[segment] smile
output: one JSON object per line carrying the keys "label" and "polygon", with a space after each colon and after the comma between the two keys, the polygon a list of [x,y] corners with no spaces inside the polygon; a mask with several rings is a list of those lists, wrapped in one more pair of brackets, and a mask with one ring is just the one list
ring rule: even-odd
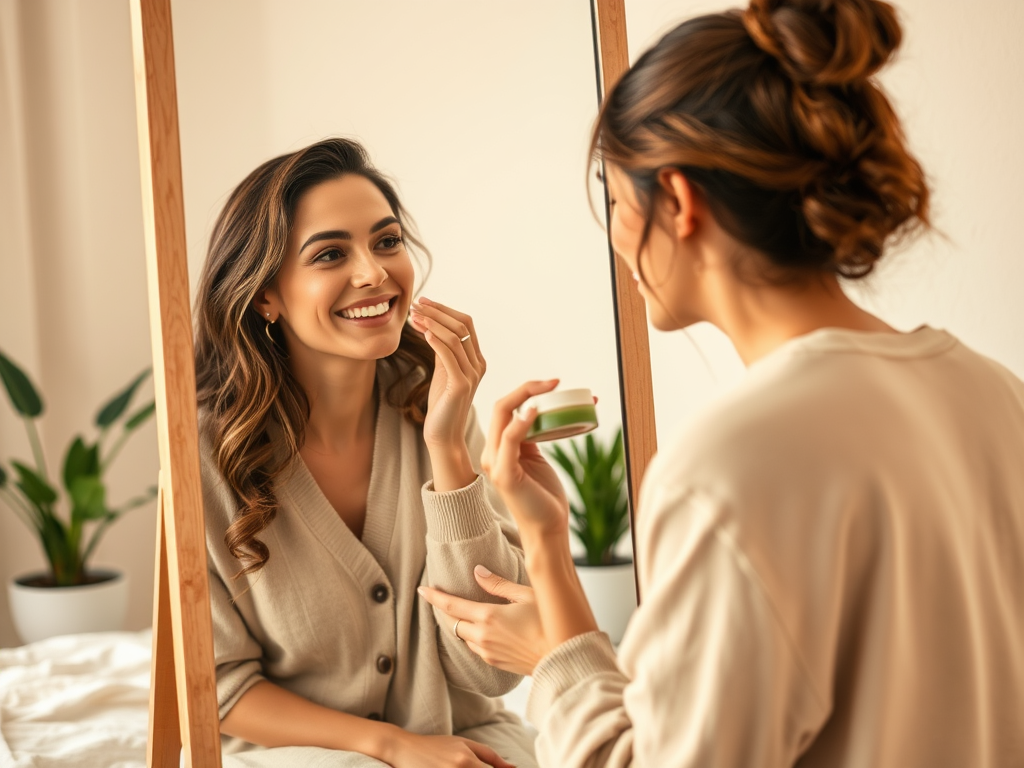
{"label": "smile", "polygon": [[365,306],[353,309],[342,309],[339,314],[348,319],[352,319],[360,317],[374,317],[386,313],[390,308],[390,301],[385,301],[378,304],[369,306]]}

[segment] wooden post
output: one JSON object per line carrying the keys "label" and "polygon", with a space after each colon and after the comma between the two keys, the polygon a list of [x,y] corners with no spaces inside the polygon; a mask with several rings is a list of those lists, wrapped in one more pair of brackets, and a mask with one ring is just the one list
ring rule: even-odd
{"label": "wooden post", "polygon": [[[635,530],[636,506],[641,482],[657,446],[650,353],[645,304],[624,264],[614,256],[609,241],[609,250],[614,287],[618,357],[623,416],[627,479],[630,499],[631,530]],[[624,0],[594,0],[596,4],[596,41],[599,49],[600,71],[597,76],[601,84],[599,90],[602,99],[629,67]],[[611,219],[606,197],[606,222]]]}
{"label": "wooden post", "polygon": [[[149,765],[177,768],[179,751],[183,751],[185,768],[220,768],[220,745],[199,463],[197,408],[188,279],[170,0],[132,0],[131,5],[140,159],[160,461],[160,524],[158,528],[158,578],[155,591],[154,651],[150,719]],[[179,734],[172,732],[176,720]]]}

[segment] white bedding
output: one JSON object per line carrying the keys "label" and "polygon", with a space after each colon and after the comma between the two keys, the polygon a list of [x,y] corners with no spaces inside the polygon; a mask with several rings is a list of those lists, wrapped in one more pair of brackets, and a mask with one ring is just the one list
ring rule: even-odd
{"label": "white bedding", "polygon": [[[17,648],[0,649],[0,768],[145,768],[151,647],[150,630],[138,632],[98,633],[53,638]],[[523,716],[530,680],[526,678],[521,686],[505,697],[505,706]]]}
{"label": "white bedding", "polygon": [[148,630],[135,633],[99,633],[53,638],[17,648],[0,649],[0,768],[145,768],[151,647],[151,635]]}

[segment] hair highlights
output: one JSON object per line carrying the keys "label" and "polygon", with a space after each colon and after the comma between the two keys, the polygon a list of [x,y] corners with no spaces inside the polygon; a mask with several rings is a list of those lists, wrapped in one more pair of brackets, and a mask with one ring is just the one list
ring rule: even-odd
{"label": "hair highlights", "polygon": [[[272,483],[299,451],[309,413],[308,399],[288,367],[285,339],[252,309],[256,295],[273,282],[284,259],[288,232],[297,202],[303,193],[319,183],[347,174],[359,174],[379,187],[403,229],[403,238],[430,259],[391,183],[371,165],[364,149],[352,140],[329,139],[271,160],[258,167],[231,194],[214,227],[197,294],[195,312],[198,403],[214,449],[217,466],[237,498],[239,509],[224,538],[230,552],[242,563],[241,575],[259,570],[270,558],[266,545],[257,538],[276,516],[278,504]],[[378,363],[394,372],[384,397],[414,422],[423,423],[435,354],[421,337],[406,324],[397,351]],[[279,430],[272,444],[269,431]]]}

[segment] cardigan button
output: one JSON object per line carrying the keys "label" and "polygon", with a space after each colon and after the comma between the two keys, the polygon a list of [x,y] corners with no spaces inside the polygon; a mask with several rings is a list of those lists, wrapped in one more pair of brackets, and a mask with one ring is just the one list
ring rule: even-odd
{"label": "cardigan button", "polygon": [[371,591],[371,596],[374,601],[378,603],[383,603],[387,601],[389,596],[389,590],[387,586],[383,584],[376,584]]}
{"label": "cardigan button", "polygon": [[377,659],[376,664],[377,670],[382,674],[389,674],[393,667],[392,659],[386,655],[380,655]]}
{"label": "cardigan button", "polygon": [[367,715],[367,720],[378,721],[382,720],[382,716],[378,713],[372,712]]}

